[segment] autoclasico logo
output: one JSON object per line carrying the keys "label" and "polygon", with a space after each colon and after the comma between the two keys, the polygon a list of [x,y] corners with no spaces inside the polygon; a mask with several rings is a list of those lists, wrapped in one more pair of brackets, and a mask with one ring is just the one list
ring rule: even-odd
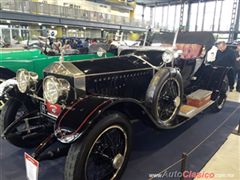
{"label": "autoclasico logo", "polygon": [[201,172],[187,171],[182,172],[176,171],[171,172],[165,171],[164,172],[157,174],[149,174],[149,177],[152,178],[180,178],[182,177],[187,179],[198,178],[210,179],[215,177],[215,174],[212,172],[203,172],[205,171]]}

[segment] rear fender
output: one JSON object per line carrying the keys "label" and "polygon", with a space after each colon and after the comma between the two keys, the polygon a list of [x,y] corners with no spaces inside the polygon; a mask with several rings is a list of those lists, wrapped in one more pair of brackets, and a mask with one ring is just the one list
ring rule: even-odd
{"label": "rear fender", "polygon": [[215,100],[221,92],[222,93],[226,94],[227,89],[223,90],[222,87],[224,80],[225,77],[230,70],[232,68],[218,67],[214,67],[210,65],[211,66],[208,66],[205,72],[203,84],[204,84],[204,88],[209,90],[213,91],[212,98],[212,100]]}
{"label": "rear fender", "polygon": [[103,118],[100,118],[109,113],[114,112],[118,112],[122,113],[126,116],[128,120],[137,119],[144,119],[149,125],[153,125],[153,121],[149,121],[149,118],[152,118],[151,114],[147,111],[143,105],[137,101],[133,99],[116,99],[97,97],[89,97],[91,96],[81,99],[73,103],[71,107],[67,108],[61,113],[56,122],[55,127],[55,134],[59,140],[63,143],[71,143],[91,132],[90,131],[93,126]]}
{"label": "rear fender", "polygon": [[223,81],[228,72],[229,72],[230,68],[220,67],[212,67],[210,70],[210,74],[209,72],[210,77],[209,77],[210,79],[208,83],[208,88],[217,91],[215,90],[220,90],[222,86]]}

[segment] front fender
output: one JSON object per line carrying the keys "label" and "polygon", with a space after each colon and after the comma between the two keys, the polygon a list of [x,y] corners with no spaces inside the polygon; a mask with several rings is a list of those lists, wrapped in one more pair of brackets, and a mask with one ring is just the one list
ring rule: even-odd
{"label": "front fender", "polygon": [[60,115],[57,120],[55,124],[55,134],[59,140],[63,143],[67,143],[75,141],[77,139],[91,126],[91,122],[95,119],[100,115],[102,110],[106,108],[109,104],[111,104],[113,100],[111,99],[102,98],[94,97],[87,97],[83,99],[80,99],[75,102],[69,107],[66,108]]}
{"label": "front fender", "polygon": [[88,133],[90,133],[91,127],[93,127],[96,123],[100,121],[103,116],[107,113],[116,112],[120,112],[124,114],[129,119],[141,119],[145,121],[147,125],[154,126],[154,119],[145,107],[145,106],[136,100],[128,98],[118,99],[98,97],[89,96],[83,99],[81,99],[73,103],[71,107],[65,109],[60,115],[57,120],[55,124],[55,134],[60,142],[65,143],[71,143],[84,136]]}

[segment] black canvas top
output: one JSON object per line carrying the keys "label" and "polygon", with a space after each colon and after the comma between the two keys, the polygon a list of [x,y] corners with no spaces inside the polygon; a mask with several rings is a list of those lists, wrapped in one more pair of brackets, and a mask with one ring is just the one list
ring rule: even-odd
{"label": "black canvas top", "polygon": [[[215,43],[215,39],[212,33],[208,32],[179,32],[177,40],[177,43],[196,44],[204,45],[207,48],[205,49],[210,49],[214,44]],[[154,33],[151,38],[151,42],[153,43],[172,44],[174,39],[175,33],[169,32],[165,32],[163,33]]]}

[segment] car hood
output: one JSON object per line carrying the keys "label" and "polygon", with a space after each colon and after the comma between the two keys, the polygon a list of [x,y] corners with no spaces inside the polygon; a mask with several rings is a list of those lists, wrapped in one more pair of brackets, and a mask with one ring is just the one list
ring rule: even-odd
{"label": "car hood", "polygon": [[57,62],[50,65],[44,70],[45,75],[49,74],[54,75],[54,74],[62,76],[80,77],[83,76],[91,76],[101,74],[108,74],[120,72],[125,71],[135,71],[148,68],[152,68],[141,60],[136,56],[130,55],[125,55],[127,56],[122,56],[116,57],[106,58],[95,60],[74,61],[72,62]]}

